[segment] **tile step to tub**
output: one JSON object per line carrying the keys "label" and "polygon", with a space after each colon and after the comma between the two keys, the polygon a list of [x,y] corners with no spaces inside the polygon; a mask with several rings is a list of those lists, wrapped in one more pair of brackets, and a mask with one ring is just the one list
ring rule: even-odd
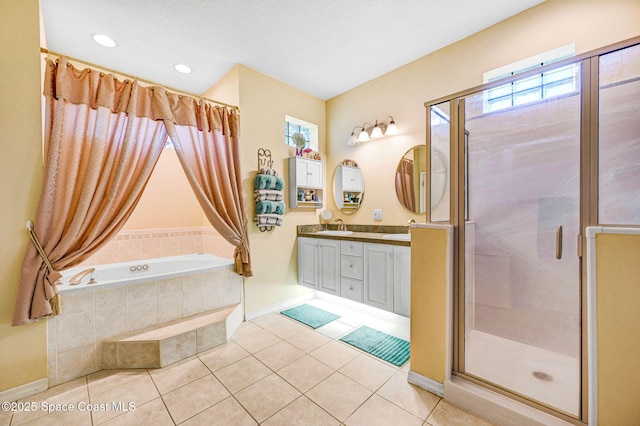
{"label": "tile step to tub", "polygon": [[227,319],[240,304],[234,304],[225,307],[170,322],[103,341],[102,346],[103,363],[102,368],[107,369],[140,368],[160,368],[174,363],[219,345],[227,342]]}

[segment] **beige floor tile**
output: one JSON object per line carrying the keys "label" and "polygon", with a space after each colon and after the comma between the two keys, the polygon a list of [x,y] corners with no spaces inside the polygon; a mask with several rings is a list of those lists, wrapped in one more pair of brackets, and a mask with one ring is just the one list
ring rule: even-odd
{"label": "beige floor tile", "polygon": [[331,368],[309,355],[306,355],[277,371],[277,373],[300,391],[304,393],[334,373],[335,370]]}
{"label": "beige floor tile", "polygon": [[351,378],[374,392],[379,388],[398,371],[398,369],[375,359],[365,354],[362,354],[357,357],[342,367],[339,371],[346,376]]}
{"label": "beige floor tile", "polygon": [[370,398],[351,415],[347,419],[344,423],[347,426],[374,426],[378,425],[382,426],[391,425],[414,426],[421,426],[423,421],[375,394]]}
{"label": "beige floor tile", "polygon": [[440,397],[411,384],[407,382],[407,373],[403,371],[399,371],[376,392],[377,394],[423,420],[425,420],[440,400]]}
{"label": "beige floor tile", "polygon": [[440,401],[429,417],[427,419],[427,423],[433,426],[490,426],[491,423],[483,419],[456,407],[444,401]]}
{"label": "beige floor tile", "polygon": [[217,371],[214,374],[229,391],[233,393],[237,392],[246,387],[262,379],[273,372],[258,360],[252,356],[250,356]]}
{"label": "beige floor tile", "polygon": [[327,343],[332,340],[330,338],[315,331],[310,329],[307,330],[289,337],[285,340],[288,342],[302,350],[308,353]]}
{"label": "beige floor tile", "polygon": [[[120,386],[108,390],[91,396],[91,404],[106,404],[111,405],[114,403],[123,402],[125,406],[131,403],[138,407],[150,401],[159,397],[159,393],[149,375],[147,374],[128,381]],[[108,411],[94,411],[92,414],[94,424],[100,424],[122,413],[116,410],[110,410]]]}
{"label": "beige floor tile", "polygon": [[310,328],[296,321],[292,320],[288,320],[287,322],[280,323],[274,326],[268,328],[268,331],[281,338],[286,339],[296,334],[306,331],[310,330]]}
{"label": "beige floor tile", "polygon": [[255,353],[272,345],[281,341],[281,339],[268,331],[264,330],[260,332],[252,334],[248,336],[235,340],[235,342],[246,350],[251,353]]}
{"label": "beige floor tile", "polygon": [[225,344],[220,345],[210,350],[204,352],[198,355],[198,358],[213,372],[232,364],[246,357],[251,356],[248,352],[234,342],[230,341]]}
{"label": "beige floor tile", "polygon": [[209,369],[201,362],[199,358],[194,357],[160,369],[150,369],[149,372],[153,381],[161,394],[165,394],[211,373]]}
{"label": "beige floor tile", "polygon": [[229,397],[219,403],[181,424],[181,426],[251,426],[258,424],[237,401],[233,397]]}
{"label": "beige floor tile", "polygon": [[366,400],[372,395],[372,392],[356,382],[340,373],[336,372],[319,384],[307,392],[306,396],[338,420],[343,421],[348,417]]}
{"label": "beige floor tile", "polygon": [[120,415],[104,423],[105,426],[118,426],[141,425],[166,426],[173,426],[174,424],[161,398],[157,398],[138,407],[134,410]]}
{"label": "beige floor tile", "polygon": [[299,397],[301,393],[276,374],[272,374],[244,389],[234,395],[239,402],[251,415],[255,419],[260,423],[267,419]]}
{"label": "beige floor tile", "polygon": [[337,370],[361,354],[362,353],[354,349],[349,346],[338,341],[333,340],[309,353],[309,354],[327,365]]}
{"label": "beige floor tile", "polygon": [[75,380],[55,386],[45,391],[18,401],[21,402],[35,402],[36,406],[34,411],[27,411],[15,412],[13,416],[12,425],[18,425],[33,421],[46,415],[49,419],[56,416],[49,417],[46,410],[42,410],[40,403],[45,402],[48,404],[74,404],[75,407],[79,401],[88,402],[89,400],[86,377],[82,377]]}
{"label": "beige floor tile", "polygon": [[268,367],[275,371],[289,364],[299,358],[305,355],[305,352],[284,341],[275,344],[254,354],[254,356],[262,362]]}
{"label": "beige floor tile", "polygon": [[[54,425],[75,426],[92,426],[91,413],[90,411],[80,411],[74,408],[74,411],[53,411],[50,413],[34,419],[28,422],[27,425],[32,426],[50,426]],[[19,423],[11,423],[15,425]]]}
{"label": "beige floor tile", "polygon": [[250,335],[263,330],[263,328],[251,322],[246,321],[242,323],[231,337],[231,339],[236,340]]}
{"label": "beige floor tile", "polygon": [[176,424],[180,423],[200,413],[231,395],[213,375],[208,375],[162,396],[171,416]]}
{"label": "beige floor tile", "polygon": [[95,395],[123,385],[131,380],[148,375],[147,371],[144,369],[127,369],[117,370],[102,370],[87,376],[89,391],[90,395]]}
{"label": "beige floor tile", "polygon": [[316,329],[316,331],[330,338],[335,339],[348,333],[355,328],[350,325],[342,322],[338,320],[336,320]]}
{"label": "beige floor tile", "polygon": [[338,425],[341,423],[338,421],[310,400],[303,395],[261,424],[266,426],[272,425],[283,426],[287,425],[290,426],[327,426]]}
{"label": "beige floor tile", "polygon": [[9,426],[13,415],[13,413],[9,411],[0,410],[0,426]]}
{"label": "beige floor tile", "polygon": [[287,322],[291,320],[284,316],[278,313],[273,312],[259,317],[251,320],[252,323],[264,329],[270,328]]}

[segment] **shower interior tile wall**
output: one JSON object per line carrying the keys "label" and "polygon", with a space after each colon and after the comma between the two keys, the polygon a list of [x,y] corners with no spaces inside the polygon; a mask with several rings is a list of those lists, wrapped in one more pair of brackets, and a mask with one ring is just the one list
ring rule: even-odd
{"label": "shower interior tile wall", "polygon": [[136,230],[125,230],[120,232],[98,252],[81,264],[81,266],[89,266],[179,255],[204,252],[226,258],[232,258],[234,249],[213,227],[189,227],[187,228],[167,228]]}

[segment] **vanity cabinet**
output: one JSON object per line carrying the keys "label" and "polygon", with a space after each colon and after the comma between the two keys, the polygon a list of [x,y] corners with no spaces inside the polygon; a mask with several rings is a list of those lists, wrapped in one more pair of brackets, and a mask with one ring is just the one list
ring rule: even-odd
{"label": "vanity cabinet", "polygon": [[341,297],[362,303],[364,300],[364,267],[363,248],[364,244],[362,242],[348,241],[341,241],[340,271]]}
{"label": "vanity cabinet", "polygon": [[410,247],[354,241],[298,237],[298,280],[299,284],[321,291],[408,317],[410,313],[410,260],[411,252]]}
{"label": "vanity cabinet", "polygon": [[390,311],[393,311],[394,279],[394,270],[393,247],[392,245],[364,243],[364,260],[365,274],[364,303],[378,308]]}
{"label": "vanity cabinet", "polygon": [[307,207],[312,208],[321,208],[323,205],[323,176],[324,162],[319,160],[314,160],[296,156],[289,158],[289,208]]}
{"label": "vanity cabinet", "polygon": [[411,248],[402,246],[393,246],[394,250],[394,304],[393,311],[398,314],[408,317],[410,316],[410,304],[411,282]]}
{"label": "vanity cabinet", "polygon": [[340,241],[300,237],[298,240],[298,278],[299,284],[334,295],[340,295]]}

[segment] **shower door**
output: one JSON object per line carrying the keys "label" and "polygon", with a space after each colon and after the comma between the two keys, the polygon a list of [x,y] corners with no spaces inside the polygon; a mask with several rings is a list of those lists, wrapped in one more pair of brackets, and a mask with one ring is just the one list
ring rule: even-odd
{"label": "shower door", "polygon": [[464,338],[461,370],[467,375],[573,417],[579,417],[581,404],[581,327],[580,259],[577,246],[580,229],[580,115],[581,106],[579,65],[571,65],[467,96],[461,102],[460,115],[467,136],[465,151],[467,212],[464,230]]}

